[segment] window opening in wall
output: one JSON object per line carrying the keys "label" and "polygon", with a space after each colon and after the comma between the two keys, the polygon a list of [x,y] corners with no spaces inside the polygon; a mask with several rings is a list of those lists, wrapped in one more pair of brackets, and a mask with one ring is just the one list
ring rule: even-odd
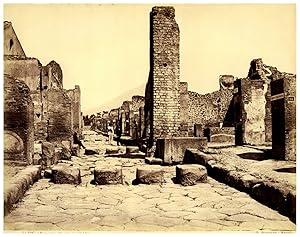
{"label": "window opening in wall", "polygon": [[11,50],[14,44],[13,40],[11,39],[10,38],[9,45],[9,49]]}

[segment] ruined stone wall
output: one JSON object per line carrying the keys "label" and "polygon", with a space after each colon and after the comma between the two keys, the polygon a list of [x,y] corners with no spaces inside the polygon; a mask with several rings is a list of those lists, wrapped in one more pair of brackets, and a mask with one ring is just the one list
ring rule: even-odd
{"label": "ruined stone wall", "polygon": [[25,53],[15,32],[12,26],[12,23],[7,21],[5,21],[4,24],[4,31],[3,40],[4,38],[3,47],[4,55],[15,55],[22,56],[26,57]]}
{"label": "ruined stone wall", "polygon": [[[130,136],[135,139],[141,137],[142,134],[140,122],[140,108],[144,108],[145,102],[145,98],[146,97],[137,95],[132,97],[132,105],[130,115]],[[144,115],[145,114],[141,115],[144,116]]]}
{"label": "ruined stone wall", "polygon": [[188,125],[189,121],[189,105],[188,107],[189,102],[188,85],[188,83],[186,82],[180,82],[180,123],[180,134],[181,138],[183,135],[184,137],[189,136],[193,136],[193,134],[189,133]]}
{"label": "ruined stone wall", "polygon": [[266,104],[266,97],[268,86],[263,80],[253,80],[246,78],[241,80],[241,104],[242,116],[241,118],[242,122],[243,140],[243,144],[249,144],[256,145],[265,144],[265,126]]}
{"label": "ruined stone wall", "polygon": [[66,92],[64,90],[56,89],[51,89],[47,91],[48,107],[47,109],[48,113],[48,138],[50,142],[59,142],[68,140],[72,142],[73,130],[73,118],[72,103]]}
{"label": "ruined stone wall", "polygon": [[82,134],[81,125],[81,94],[80,87],[77,85],[76,84],[74,89],[67,90],[67,93],[72,103],[73,119],[73,131],[77,133],[80,136]]}
{"label": "ruined stone wall", "polygon": [[22,161],[31,164],[32,160],[34,141],[34,131],[33,105],[28,86],[22,81],[9,76],[10,75],[4,75],[4,159],[10,159],[16,161]]}
{"label": "ruined stone wall", "polygon": [[[219,127],[221,123],[226,123],[226,116],[230,107],[231,102],[233,98],[233,91],[230,89],[222,89],[214,92],[202,95],[195,92],[190,91],[188,92],[189,98],[188,108],[189,124],[189,130],[193,135],[194,124],[199,124],[203,127]],[[229,125],[231,125],[229,120]]]}
{"label": "ruined stone wall", "polygon": [[29,88],[32,93],[36,93],[34,92],[40,90],[40,82],[41,72],[42,66],[38,60],[39,59],[14,56],[5,56],[4,59],[4,73],[9,75],[17,79],[24,81]]}
{"label": "ruined stone wall", "polygon": [[153,81],[153,131],[154,139],[159,138],[177,136],[179,135],[180,121],[179,81],[180,80],[179,45],[179,28],[175,20],[175,9],[172,7],[153,7],[150,16],[150,74],[152,78],[149,79]]}
{"label": "ruined stone wall", "polygon": [[267,87],[267,92],[265,96],[266,101],[265,106],[265,112],[266,110],[265,119],[265,141],[267,142],[271,142],[272,140],[272,127],[271,106],[271,90],[270,83],[272,79],[272,73],[268,66],[264,64],[262,58],[257,58],[259,59],[254,59],[250,62],[250,66],[248,74],[248,78],[252,80],[263,80]]}

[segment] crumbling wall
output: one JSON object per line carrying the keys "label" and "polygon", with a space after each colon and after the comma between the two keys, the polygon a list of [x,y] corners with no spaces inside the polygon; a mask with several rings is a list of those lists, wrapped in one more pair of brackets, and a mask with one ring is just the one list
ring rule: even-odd
{"label": "crumbling wall", "polygon": [[47,91],[48,103],[48,109],[47,107],[48,115],[48,140],[51,142],[72,141],[73,131],[73,118],[72,103],[66,92],[64,90],[56,89],[50,89]]}
{"label": "crumbling wall", "polygon": [[188,92],[189,98],[188,108],[189,120],[189,130],[193,131],[194,127],[194,124],[200,124],[204,127],[219,127],[221,123],[225,124],[226,120],[226,116],[233,98],[233,91],[229,89],[224,90],[220,90],[210,93],[202,95],[195,92],[190,91]]}
{"label": "crumbling wall", "polygon": [[191,135],[189,136],[193,136],[193,134],[189,133],[188,125],[189,121],[189,105],[188,107],[189,102],[188,85],[188,83],[186,82],[180,82],[180,123],[180,136],[184,136],[185,137]]}
{"label": "crumbling wall", "polygon": [[[134,139],[139,138],[142,136],[142,128],[140,122],[141,122],[140,115],[140,108],[144,108],[145,101],[145,97],[143,96],[136,95],[132,97],[132,105],[130,115],[130,134]],[[141,115],[144,116],[144,114]]]}
{"label": "crumbling wall", "polygon": [[72,103],[73,119],[73,131],[75,132],[80,136],[82,132],[81,127],[81,94],[80,87],[77,85],[76,84],[74,89],[67,90],[67,93]]}
{"label": "crumbling wall", "polygon": [[150,16],[150,75],[153,82],[153,131],[154,139],[164,137],[179,136],[180,120],[179,82],[180,78],[179,49],[179,28],[175,20],[175,9],[172,7],[153,7]]}
{"label": "crumbling wall", "polygon": [[241,87],[240,85],[241,105],[241,119],[242,139],[242,144],[249,144],[256,145],[265,144],[265,116],[266,112],[265,108],[266,102],[266,97],[268,86],[263,80],[252,80],[248,78],[243,78],[245,79],[240,79]]}
{"label": "crumbling wall", "polygon": [[272,73],[268,66],[264,64],[262,58],[257,58],[259,59],[254,59],[250,62],[250,66],[248,74],[248,78],[252,80],[260,80],[264,81],[266,88],[267,86],[265,97],[266,102],[265,105],[265,112],[266,112],[264,117],[265,119],[265,141],[267,142],[271,142],[272,140],[272,127],[271,106],[271,90],[270,83],[272,79]]}
{"label": "crumbling wall", "polygon": [[40,63],[37,58],[31,58],[16,56],[5,56],[4,59],[4,73],[9,75],[17,79],[24,81],[28,87],[29,87],[31,92],[33,93],[40,90],[40,78],[42,65]]}
{"label": "crumbling wall", "polygon": [[34,128],[33,109],[33,105],[28,86],[22,81],[9,76],[10,75],[4,75],[4,159],[10,159],[16,161],[22,161],[31,164],[32,160],[34,141]]}

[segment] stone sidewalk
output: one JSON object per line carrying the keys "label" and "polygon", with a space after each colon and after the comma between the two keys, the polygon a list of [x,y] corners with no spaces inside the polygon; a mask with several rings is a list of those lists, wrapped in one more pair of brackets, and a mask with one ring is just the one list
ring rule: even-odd
{"label": "stone sidewalk", "polygon": [[193,149],[188,149],[185,158],[185,162],[190,163],[198,163],[206,166],[208,173],[208,175],[217,180],[249,194],[255,199],[277,211],[291,218],[294,223],[296,219],[296,172],[295,174],[296,163],[292,161],[276,160],[268,159],[262,150],[251,147],[238,146],[236,147],[232,147],[216,149],[208,149],[204,152]]}
{"label": "stone sidewalk", "polygon": [[[18,203],[13,211],[4,218],[4,231],[53,231],[57,232],[66,231],[165,231],[249,231],[253,232],[296,231],[296,226],[288,218],[252,199],[249,195],[209,178],[208,182],[186,187],[176,184],[172,180],[175,176],[175,166],[164,167],[166,183],[162,184],[142,185],[132,185],[137,167],[149,166],[141,159],[131,159],[111,157],[105,157],[104,153],[106,146],[105,137],[86,130],[86,137],[84,143],[89,149],[97,149],[100,153],[99,155],[72,157],[72,163],[80,166],[82,179],[81,185],[55,184],[46,179],[41,179],[27,191],[22,201]],[[123,185],[112,185],[96,186],[92,184],[94,167],[99,166],[121,166],[125,177]]]}

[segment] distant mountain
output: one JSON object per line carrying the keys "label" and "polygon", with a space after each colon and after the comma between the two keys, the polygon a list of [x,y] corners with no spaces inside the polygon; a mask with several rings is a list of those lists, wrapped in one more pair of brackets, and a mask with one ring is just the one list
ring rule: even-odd
{"label": "distant mountain", "polygon": [[145,85],[143,84],[135,88],[129,90],[105,103],[96,107],[88,109],[85,110],[87,111],[83,111],[83,115],[90,115],[95,114],[98,112],[106,111],[110,111],[112,109],[120,107],[122,105],[123,101],[130,100],[131,100],[132,96],[137,95],[144,96],[145,94]]}

